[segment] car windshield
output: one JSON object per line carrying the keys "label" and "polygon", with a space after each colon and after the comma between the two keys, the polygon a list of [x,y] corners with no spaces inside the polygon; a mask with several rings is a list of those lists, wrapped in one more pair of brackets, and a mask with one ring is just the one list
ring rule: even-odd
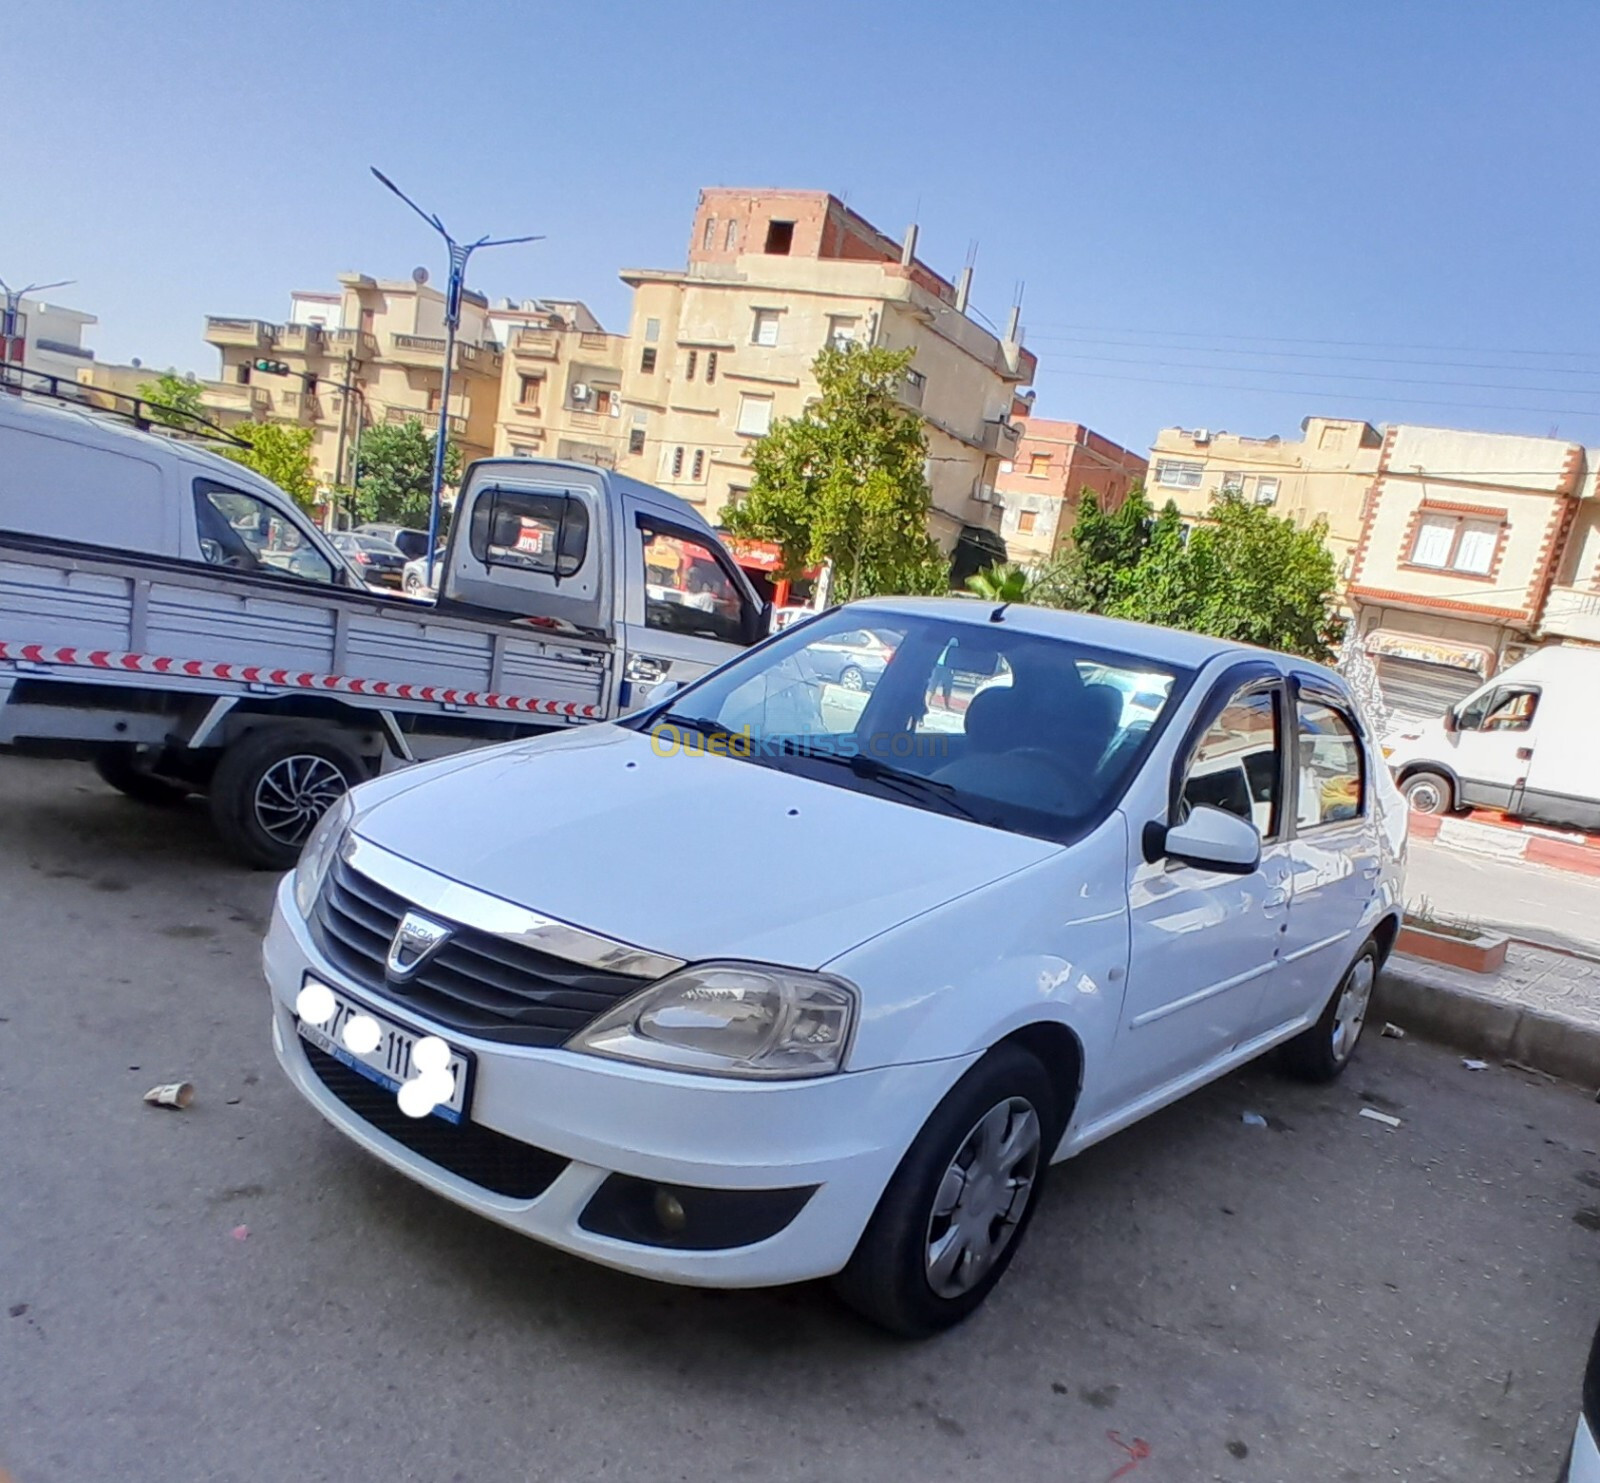
{"label": "car windshield", "polygon": [[656,750],[710,751],[994,827],[1056,840],[1069,839],[1114,804],[1158,726],[1191,678],[1186,670],[1056,637],[926,615],[886,614],[850,608],[802,624],[692,687],[633,724],[650,729]]}
{"label": "car windshield", "polygon": [[372,536],[356,536],[354,541],[361,549],[376,553],[394,555],[400,554],[397,547],[390,541]]}

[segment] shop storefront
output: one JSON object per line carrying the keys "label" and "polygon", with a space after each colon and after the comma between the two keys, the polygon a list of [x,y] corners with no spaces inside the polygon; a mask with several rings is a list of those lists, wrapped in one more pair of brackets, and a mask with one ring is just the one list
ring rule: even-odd
{"label": "shop storefront", "polygon": [[1479,686],[1494,670],[1494,651],[1488,647],[1428,637],[1391,629],[1375,629],[1365,636],[1364,645],[1375,666],[1384,701],[1394,717],[1421,721],[1438,717]]}

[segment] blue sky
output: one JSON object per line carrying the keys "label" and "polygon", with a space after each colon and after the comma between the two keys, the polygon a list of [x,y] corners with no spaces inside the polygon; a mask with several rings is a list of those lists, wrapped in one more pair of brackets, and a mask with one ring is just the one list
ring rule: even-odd
{"label": "blue sky", "polygon": [[582,297],[615,329],[627,322],[619,267],[680,265],[698,187],[713,184],[831,188],[894,237],[916,216],[925,259],[952,276],[977,240],[975,306],[999,323],[1025,281],[1024,326],[1041,360],[1038,407],[1142,449],[1164,425],[1289,434],[1310,413],[1600,439],[1600,294],[1594,173],[1600,7],[1585,0],[1520,4],[1110,1],[1032,5],[685,0],[581,4],[335,0],[262,4],[17,0],[6,10],[0,275],[10,282],[76,279],[57,299],[101,316],[90,342],[102,357],[216,373],[201,327],[206,312],[284,318],[290,288],[327,286],[339,270],[403,276],[420,263],[442,277],[439,243],[366,173],[375,162],[461,234],[543,232],[546,242],[480,256],[469,281],[489,295]]}

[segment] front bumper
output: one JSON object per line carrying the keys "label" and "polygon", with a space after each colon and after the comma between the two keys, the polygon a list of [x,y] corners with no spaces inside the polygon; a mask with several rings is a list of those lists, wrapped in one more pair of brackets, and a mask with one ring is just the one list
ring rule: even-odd
{"label": "front bumper", "polygon": [[[291,878],[284,878],[262,955],[272,999],[274,1049],[287,1076],[320,1113],[361,1146],[435,1192],[502,1224],[572,1253],[636,1274],[688,1284],[733,1287],[776,1285],[829,1275],[845,1265],[902,1156],[934,1107],[977,1057],[924,1062],[786,1083],[749,1082],[661,1071],[561,1050],[508,1046],[463,1036],[347,980],[322,958],[293,902]],[[295,1025],[294,1000],[308,973],[397,1018],[474,1052],[478,1066],[469,1114],[474,1123],[569,1161],[548,1186],[532,1200],[507,1197],[471,1182],[388,1136],[333,1095],[313,1069]],[[592,1198],[612,1173],[689,1189],[768,1190],[816,1186],[815,1192],[783,1230],[752,1244],[708,1251],[655,1246],[598,1234],[579,1223]]]}

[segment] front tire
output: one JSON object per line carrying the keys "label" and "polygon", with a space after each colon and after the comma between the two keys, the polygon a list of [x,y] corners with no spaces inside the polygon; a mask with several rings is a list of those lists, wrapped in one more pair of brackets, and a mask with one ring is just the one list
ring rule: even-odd
{"label": "front tire", "polygon": [[970,1070],[934,1110],[890,1181],[847,1266],[834,1279],[835,1290],[846,1303],[877,1324],[904,1337],[927,1337],[959,1323],[978,1307],[1006,1271],[1031,1220],[1061,1125],[1053,1085],[1039,1060],[1016,1045],[999,1045]]}
{"label": "front tire", "polygon": [[865,681],[863,672],[858,666],[850,665],[841,672],[840,683],[846,690],[858,692],[865,688]]}
{"label": "front tire", "polygon": [[1330,1082],[1343,1073],[1353,1057],[1365,1026],[1379,965],[1378,946],[1370,939],[1341,979],[1315,1025],[1286,1043],[1281,1052],[1283,1069],[1300,1079],[1316,1083]]}
{"label": "front tire", "polygon": [[1428,771],[1412,773],[1402,784],[1401,790],[1413,811],[1429,815],[1444,815],[1455,811],[1454,788],[1449,778],[1439,773]]}
{"label": "front tire", "polygon": [[214,826],[231,852],[248,864],[262,869],[285,870],[295,865],[306,838],[327,808],[365,777],[368,771],[352,750],[323,733],[303,728],[270,726],[247,733],[225,751],[211,779],[209,803]]}

